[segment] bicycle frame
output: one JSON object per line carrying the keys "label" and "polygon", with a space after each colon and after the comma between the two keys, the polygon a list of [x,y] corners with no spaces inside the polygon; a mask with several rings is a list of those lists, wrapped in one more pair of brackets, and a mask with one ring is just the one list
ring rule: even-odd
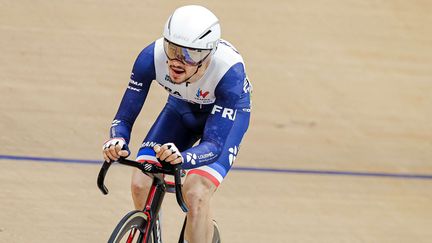
{"label": "bicycle frame", "polygon": [[[162,162],[162,167],[146,162],[140,163],[142,162],[133,161],[122,158],[110,163],[104,162],[98,176],[97,185],[104,195],[108,194],[108,190],[104,184],[104,180],[107,172],[111,164],[117,162],[126,165],[138,168],[144,173],[153,178],[153,181],[144,207],[141,211],[148,217],[144,228],[146,232],[139,232],[141,233],[138,239],[138,242],[148,243],[151,232],[156,225],[158,219],[157,217],[159,213],[162,202],[167,191],[171,192],[175,191],[177,202],[184,212],[188,211],[187,207],[183,199],[181,188],[181,178],[180,174],[181,170],[180,165],[174,165]],[[163,174],[174,175],[174,185],[165,181]],[[156,232],[156,238],[158,241],[153,243],[157,243],[161,242],[160,232]],[[128,242],[131,242],[136,232],[131,232]]]}

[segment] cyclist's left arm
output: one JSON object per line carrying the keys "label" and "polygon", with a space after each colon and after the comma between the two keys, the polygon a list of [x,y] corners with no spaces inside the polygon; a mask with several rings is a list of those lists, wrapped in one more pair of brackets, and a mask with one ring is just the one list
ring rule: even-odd
{"label": "cyclist's left arm", "polygon": [[[246,77],[244,67],[242,63],[237,63],[231,67],[223,77],[216,88],[215,92],[216,100],[213,109],[207,120],[202,138],[200,144],[187,150],[182,152],[183,162],[182,168],[189,169],[213,163],[217,160],[221,153],[230,132],[233,127],[237,110],[242,97],[246,95],[243,89],[244,81]],[[194,160],[188,161],[188,155],[189,153],[189,158],[195,153]]]}

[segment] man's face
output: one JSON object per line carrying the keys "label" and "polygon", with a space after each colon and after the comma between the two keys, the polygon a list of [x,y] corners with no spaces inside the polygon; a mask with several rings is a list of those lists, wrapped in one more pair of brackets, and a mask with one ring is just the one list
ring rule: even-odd
{"label": "man's face", "polygon": [[192,76],[197,70],[198,66],[194,66],[186,64],[178,60],[174,59],[175,60],[168,60],[169,75],[172,81],[175,83],[179,84],[183,82],[188,78]]}
{"label": "man's face", "polygon": [[181,46],[164,39],[164,51],[167,57],[168,61],[169,75],[172,81],[178,84],[184,82],[189,79],[196,74],[199,68],[210,59],[209,57],[212,51],[211,49],[198,49]]}

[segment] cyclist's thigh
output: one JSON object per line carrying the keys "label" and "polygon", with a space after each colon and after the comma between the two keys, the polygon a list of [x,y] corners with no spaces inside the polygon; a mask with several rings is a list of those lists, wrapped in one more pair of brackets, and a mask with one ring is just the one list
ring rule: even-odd
{"label": "cyclist's thigh", "polygon": [[155,153],[153,147],[157,144],[162,144],[170,142],[174,143],[180,151],[185,150],[193,145],[199,138],[199,136],[190,131],[185,125],[183,121],[182,116],[176,111],[174,106],[168,103],[161,112],[145,138],[138,152],[137,159],[139,161],[147,160],[148,161],[155,161]]}
{"label": "cyclist's thigh", "polygon": [[217,188],[227,174],[231,167],[238,154],[240,144],[244,135],[246,132],[249,125],[250,115],[249,110],[243,110],[239,109],[237,112],[235,122],[225,143],[220,156],[217,161],[211,164],[193,169],[188,172],[188,174],[197,174],[205,177],[214,183]]}

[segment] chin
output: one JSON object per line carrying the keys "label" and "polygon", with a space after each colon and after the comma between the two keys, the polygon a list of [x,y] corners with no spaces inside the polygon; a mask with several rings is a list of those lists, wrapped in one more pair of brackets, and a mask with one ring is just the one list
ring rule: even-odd
{"label": "chin", "polygon": [[183,83],[185,79],[173,79],[172,81],[177,84],[179,84]]}
{"label": "chin", "polygon": [[184,82],[185,78],[186,75],[174,75],[170,74],[170,78],[172,81],[173,82],[178,84]]}

